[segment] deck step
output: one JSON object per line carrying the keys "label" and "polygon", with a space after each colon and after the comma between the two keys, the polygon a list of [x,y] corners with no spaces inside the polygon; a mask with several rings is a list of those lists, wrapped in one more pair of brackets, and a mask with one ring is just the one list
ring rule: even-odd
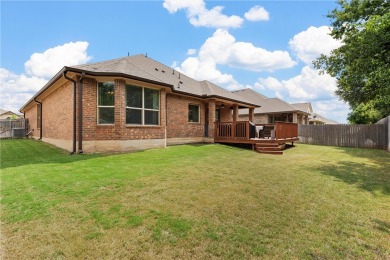
{"label": "deck step", "polygon": [[259,146],[255,148],[259,151],[261,150],[262,151],[278,151],[282,150],[279,146],[271,147],[263,147]]}
{"label": "deck step", "polygon": [[282,155],[283,153],[283,151],[281,151],[285,148],[285,144],[273,143],[256,143],[255,147],[257,152],[267,154],[273,154]]}
{"label": "deck step", "polygon": [[256,147],[277,147],[280,145],[277,143],[256,143]]}
{"label": "deck step", "polygon": [[268,154],[281,155],[283,154],[283,151],[277,150],[278,151],[266,150],[257,150],[258,153]]}

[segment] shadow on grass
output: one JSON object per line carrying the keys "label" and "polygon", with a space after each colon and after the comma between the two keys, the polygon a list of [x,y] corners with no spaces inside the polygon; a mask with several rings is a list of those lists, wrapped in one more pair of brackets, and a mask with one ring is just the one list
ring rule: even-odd
{"label": "shadow on grass", "polygon": [[76,154],[72,155],[68,152],[43,142],[31,139],[10,139],[0,141],[1,146],[0,157],[0,169],[4,169],[12,167],[17,167],[27,165],[36,164],[59,163],[69,163],[101,157],[105,157],[111,154]]}
{"label": "shadow on grass", "polygon": [[[141,150],[121,152],[112,152],[89,154],[77,154],[71,155],[70,152],[64,150],[56,147],[50,144],[32,139],[10,139],[0,141],[1,148],[0,153],[0,169],[4,169],[12,167],[17,167],[27,165],[38,164],[61,163],[70,163],[98,158],[131,153],[141,153],[147,150]],[[201,143],[197,144],[191,144],[188,146],[199,147],[209,146],[209,143]]]}
{"label": "shadow on grass", "polygon": [[359,188],[373,193],[378,192],[388,196],[390,195],[390,153],[382,150],[347,148],[333,148],[355,158],[354,160],[348,161],[342,160],[334,162],[330,162],[327,164],[322,164],[314,170],[322,174],[332,176],[348,184],[355,185]]}
{"label": "shadow on grass", "polygon": [[375,228],[390,235],[390,223],[388,222],[383,221],[375,219],[374,222],[375,224]]}

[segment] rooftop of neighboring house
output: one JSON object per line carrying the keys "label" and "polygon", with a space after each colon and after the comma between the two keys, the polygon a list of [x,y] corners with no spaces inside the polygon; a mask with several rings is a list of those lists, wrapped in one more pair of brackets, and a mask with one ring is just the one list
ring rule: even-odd
{"label": "rooftop of neighboring house", "polygon": [[291,105],[299,110],[304,111],[311,114],[312,112],[313,114],[313,110],[310,102],[305,102],[301,103],[292,103]]}
{"label": "rooftop of neighboring house", "polygon": [[316,113],[312,113],[309,117],[309,122],[319,122],[325,124],[340,124],[339,122],[326,118]]}
{"label": "rooftop of neighboring house", "polygon": [[[253,102],[254,102],[262,107],[255,108],[255,114],[263,114],[287,112],[299,112],[309,114],[308,109],[304,108],[300,108],[304,106],[299,106],[296,104],[292,105],[278,98],[269,98],[251,89],[247,88],[247,89],[238,90],[232,92]],[[240,114],[248,114],[248,111],[240,111]],[[303,103],[306,104],[308,103]]]}
{"label": "rooftop of neighboring house", "polygon": [[85,73],[86,76],[112,76],[130,78],[157,84],[171,88],[174,93],[188,95],[203,98],[219,98],[239,103],[251,107],[259,106],[244,97],[243,97],[222,88],[208,81],[199,81],[187,76],[180,72],[172,68],[141,54],[137,55],[129,56],[111,60],[75,66],[65,67],[59,72],[29,101],[21,109],[21,110],[36,97],[45,91],[54,81],[62,76],[63,72],[68,71],[76,73]]}
{"label": "rooftop of neighboring house", "polygon": [[21,117],[23,116],[20,114],[15,113],[11,111],[7,111],[3,109],[0,108],[0,116],[8,115],[12,116]]}

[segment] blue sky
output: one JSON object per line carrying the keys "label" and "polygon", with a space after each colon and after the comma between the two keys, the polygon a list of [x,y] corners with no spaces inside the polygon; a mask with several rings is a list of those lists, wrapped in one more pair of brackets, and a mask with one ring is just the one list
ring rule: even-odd
{"label": "blue sky", "polygon": [[192,0],[166,0],[157,1],[1,1],[1,89],[0,108],[16,111],[59,70],[66,65],[70,66],[88,62],[96,62],[141,53],[147,53],[149,57],[180,70],[190,76],[200,80],[206,79],[230,90],[249,87],[269,97],[279,97],[288,102],[298,102],[311,101],[316,113],[343,123],[349,110],[347,105],[339,101],[332,93],[335,89],[335,80],[328,75],[320,76],[310,63],[312,59],[322,53],[327,53],[340,44],[327,35],[329,22],[326,14],[337,6],[333,1],[214,1]]}

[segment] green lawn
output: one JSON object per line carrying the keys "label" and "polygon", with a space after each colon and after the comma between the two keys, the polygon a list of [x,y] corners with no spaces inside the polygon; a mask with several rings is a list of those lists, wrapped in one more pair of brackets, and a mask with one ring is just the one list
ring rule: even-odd
{"label": "green lawn", "polygon": [[249,150],[220,145],[186,145],[124,154],[100,155],[71,155],[48,145],[34,140],[5,140],[1,142],[1,248],[4,259],[119,259],[123,258],[148,259],[226,258],[239,259],[259,258],[340,259],[350,258],[384,259],[390,257],[390,153],[384,151],[314,146],[300,144],[285,151],[283,156],[259,154]]}

